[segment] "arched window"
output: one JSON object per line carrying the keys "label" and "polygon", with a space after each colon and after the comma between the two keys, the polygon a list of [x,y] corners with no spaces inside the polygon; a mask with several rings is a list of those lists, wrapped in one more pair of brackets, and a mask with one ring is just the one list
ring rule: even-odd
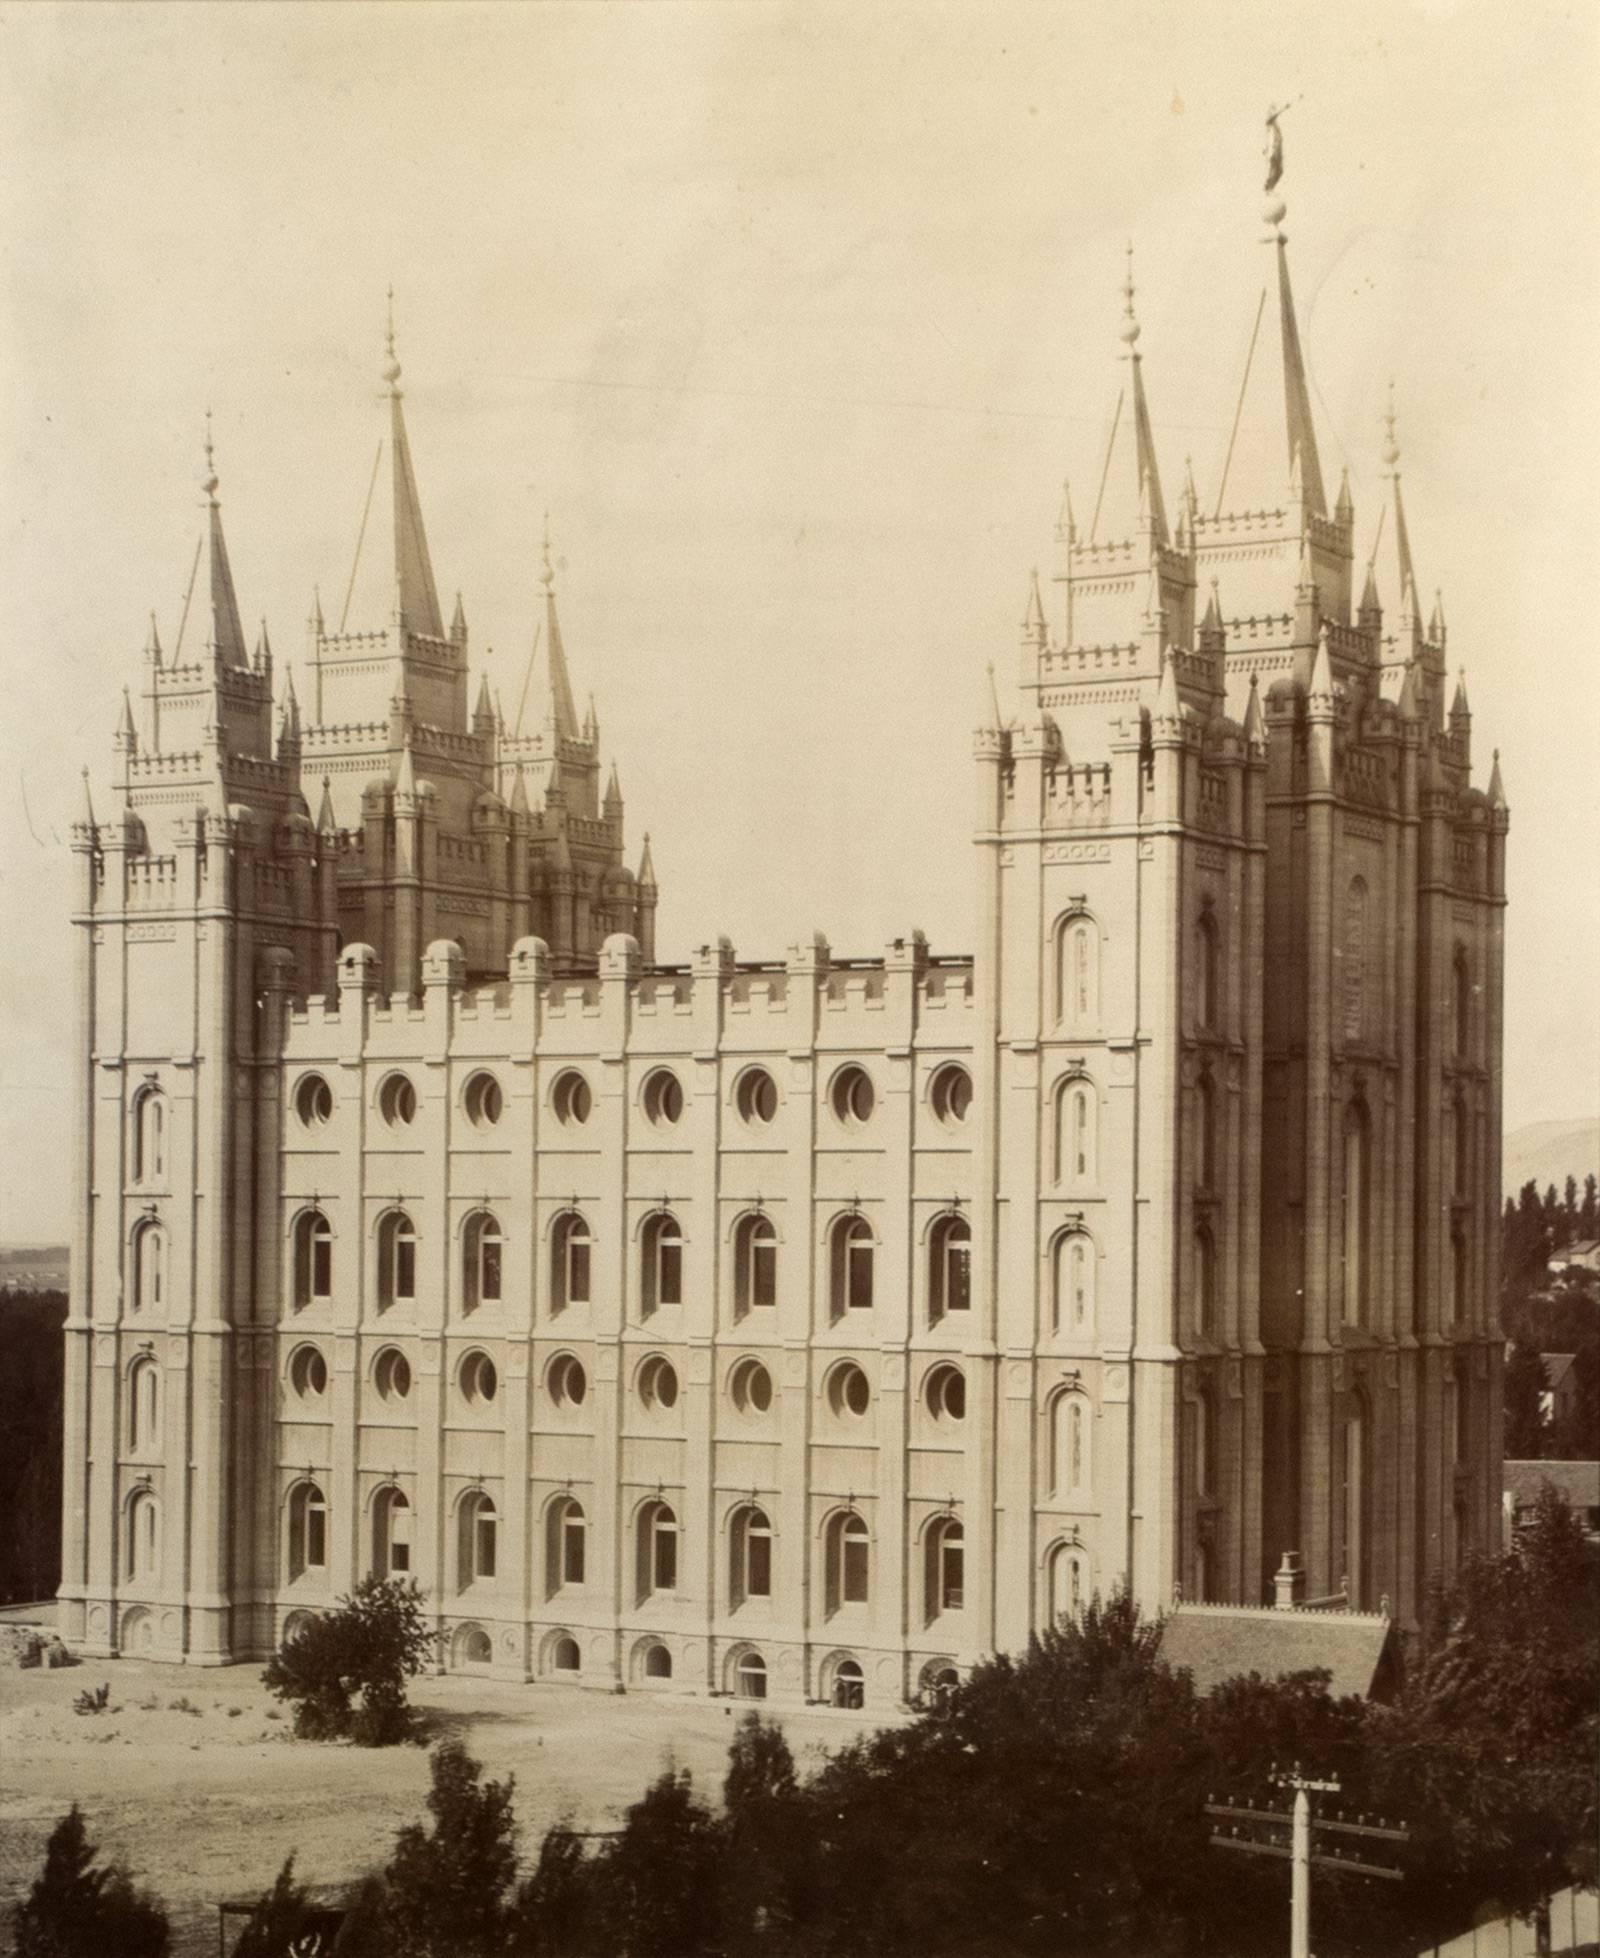
{"label": "arched window", "polygon": [[1056,1239],[1053,1252],[1052,1327],[1053,1332],[1074,1335],[1086,1333],[1092,1328],[1094,1317],[1095,1252],[1092,1242],[1085,1232],[1075,1230],[1063,1234]]}
{"label": "arched window", "polygon": [[730,1601],[735,1608],[749,1600],[770,1598],[772,1571],[772,1530],[765,1511],[754,1505],[743,1505],[734,1511],[730,1528]]}
{"label": "arched window", "polygon": [[134,1106],[134,1181],[141,1183],[161,1183],[165,1181],[167,1169],[166,1150],[166,1116],[164,1095],[152,1086],[137,1095]]}
{"label": "arched window", "polygon": [[131,1247],[133,1310],[142,1313],[159,1314],[163,1307],[165,1294],[165,1238],[160,1226],[151,1220],[138,1225],[133,1235]]}
{"label": "arched window", "polygon": [[1072,1391],[1057,1394],[1051,1405],[1051,1489],[1058,1496],[1081,1495],[1090,1489],[1089,1403],[1083,1395]]}
{"label": "arched window", "polygon": [[839,1660],[833,1669],[829,1699],[834,1707],[842,1710],[859,1711],[864,1707],[864,1674],[858,1661],[849,1657]]}
{"label": "arched window", "polygon": [[735,1312],[740,1318],[753,1307],[772,1307],[776,1302],[776,1232],[771,1220],[758,1212],[741,1218],[735,1231]]}
{"label": "arched window", "polygon": [[590,1303],[592,1238],[585,1219],[576,1211],[567,1211],[557,1218],[551,1235],[551,1306],[554,1313],[573,1305]]}
{"label": "arched window", "polygon": [[767,1670],[764,1662],[758,1653],[747,1651],[740,1655],[735,1668],[734,1689],[737,1696],[743,1699],[762,1700],[767,1697]]}
{"label": "arched window", "polygon": [[1470,966],[1465,948],[1458,945],[1453,959],[1453,1022],[1455,1055],[1462,1060],[1469,1057],[1471,1046],[1471,1022],[1472,986]]}
{"label": "arched window", "polygon": [[381,1578],[406,1575],[411,1571],[412,1514],[408,1499],[400,1489],[391,1486],[379,1490],[373,1502],[373,1542],[372,1567],[374,1574]]}
{"label": "arched window", "polygon": [[1218,1462],[1218,1442],[1214,1401],[1209,1388],[1202,1388],[1196,1395],[1193,1404],[1193,1455],[1192,1470],[1195,1493],[1202,1498],[1214,1497],[1217,1492]]}
{"label": "arched window", "polygon": [[1063,1619],[1075,1619],[1080,1615],[1090,1598],[1089,1560],[1086,1552],[1078,1548],[1064,1545],[1057,1548],[1052,1554],[1049,1565],[1049,1606],[1051,1624],[1059,1623]]}
{"label": "arched window", "polygon": [[1194,956],[1195,1020],[1197,1029],[1214,1032],[1219,1026],[1220,1006],[1219,937],[1215,919],[1211,910],[1202,910],[1196,924],[1194,939]]}
{"label": "arched window", "polygon": [[925,1556],[924,1586],[925,1594],[925,1621],[930,1623],[944,1613],[962,1610],[964,1601],[964,1533],[962,1524],[951,1516],[937,1518],[926,1533],[924,1542]]}
{"label": "arched window", "polygon": [[1216,1250],[1214,1237],[1208,1224],[1202,1223],[1194,1232],[1195,1320],[1196,1331],[1203,1339],[1214,1339],[1218,1332]]}
{"label": "arched window", "polygon": [[874,1235],[866,1219],[856,1212],[835,1220],[830,1237],[830,1287],[831,1313],[835,1320],[851,1309],[871,1309],[873,1302]]}
{"label": "arched window", "polygon": [[867,1604],[869,1596],[869,1535],[863,1519],[852,1510],[838,1512],[829,1519],[825,1534],[825,1580],[826,1608],[830,1614],[848,1604]]}
{"label": "arched window", "polygon": [[154,1358],[145,1357],[136,1361],[129,1374],[127,1393],[129,1450],[134,1453],[148,1453],[158,1448],[160,1439],[159,1424],[159,1400],[160,1372]]}
{"label": "arched window", "polygon": [[404,1211],[394,1210],[386,1213],[380,1221],[378,1235],[378,1301],[380,1309],[413,1302],[415,1297],[417,1240],[410,1218]]}
{"label": "arched window", "polygon": [[656,1594],[671,1594],[676,1591],[678,1558],[678,1525],[673,1509],[663,1501],[657,1499],[645,1503],[639,1512],[636,1528],[636,1559],[637,1593],[639,1603]]}
{"label": "arched window", "polygon": [[1060,928],[1057,939],[1056,1016],[1059,1023],[1068,1031],[1088,1031],[1094,1028],[1098,1020],[1099,934],[1094,922],[1078,913],[1066,919]]}
{"label": "arched window", "polygon": [[299,1308],[331,1299],[332,1230],[327,1218],[320,1210],[312,1209],[301,1213],[295,1220],[293,1248],[295,1306]]}
{"label": "arched window", "polygon": [[1343,1128],[1341,1249],[1342,1253],[1342,1310],[1344,1323],[1355,1326],[1364,1323],[1366,1307],[1370,1193],[1370,1131],[1366,1105],[1357,1099],[1348,1105]]}
{"label": "arched window", "polygon": [[503,1236],[497,1220],[489,1211],[477,1211],[468,1218],[463,1234],[463,1308],[469,1313],[481,1305],[499,1304],[502,1294]]}
{"label": "arched window", "polygon": [[971,1230],[966,1220],[958,1215],[944,1215],[936,1220],[929,1236],[929,1317],[937,1322],[948,1312],[966,1312],[970,1307]]}
{"label": "arched window", "polygon": [[647,1680],[670,1680],[673,1672],[673,1662],[670,1650],[659,1642],[653,1642],[644,1651],[642,1667],[643,1675]]}
{"label": "arched window", "polygon": [[1197,1153],[1198,1186],[1207,1191],[1216,1188],[1217,1168],[1217,1100],[1213,1078],[1209,1072],[1202,1072],[1197,1083],[1198,1148]]}
{"label": "arched window", "polygon": [[131,1580],[152,1580],[158,1575],[159,1513],[155,1497],[147,1490],[141,1490],[132,1497],[127,1510],[127,1540],[125,1564],[126,1575]]}
{"label": "arched window", "polygon": [[1468,1108],[1465,1096],[1459,1090],[1453,1099],[1452,1116],[1453,1193],[1458,1198],[1467,1197],[1470,1188],[1471,1144]]}
{"label": "arched window", "polygon": [[288,1547],[289,1577],[291,1581],[326,1568],[327,1558],[326,1533],[327,1516],[325,1500],[321,1488],[312,1481],[301,1481],[294,1486],[289,1497],[289,1538]]}
{"label": "arched window", "polygon": [[681,1304],[682,1295],[683,1239],[677,1221],[670,1212],[662,1211],[654,1214],[646,1220],[641,1242],[641,1301],[643,1314],[649,1315],[662,1306]]}
{"label": "arched window", "polygon": [[1453,1317],[1458,1326],[1469,1318],[1469,1254],[1466,1233],[1458,1223],[1451,1234],[1451,1292]]}
{"label": "arched window", "polygon": [[1096,1096],[1092,1084],[1080,1077],[1073,1077],[1063,1084],[1056,1096],[1055,1181],[1068,1187],[1084,1187],[1092,1184],[1096,1176]]}
{"label": "arched window", "polygon": [[552,1670],[565,1673],[578,1673],[581,1668],[581,1652],[577,1641],[569,1635],[563,1635],[552,1644],[550,1662]]}
{"label": "arched window", "polygon": [[551,1503],[546,1514],[546,1580],[548,1597],[567,1587],[581,1586],[585,1583],[586,1561],[586,1516],[581,1504],[572,1496],[562,1496]]}
{"label": "arched window", "polygon": [[491,1580],[496,1576],[498,1518],[494,1502],[484,1490],[476,1489],[468,1492],[458,1507],[458,1584],[463,1590],[479,1580]]}
{"label": "arched window", "polygon": [[1345,1045],[1362,1045],[1365,1031],[1368,954],[1368,887],[1360,876],[1352,880],[1346,891],[1341,959],[1342,1031]]}
{"label": "arched window", "polygon": [[1361,1394],[1352,1394],[1346,1416],[1344,1440],[1344,1498],[1345,1570],[1350,1608],[1359,1608],[1370,1590],[1367,1570],[1370,1536],[1370,1472],[1367,1410]]}

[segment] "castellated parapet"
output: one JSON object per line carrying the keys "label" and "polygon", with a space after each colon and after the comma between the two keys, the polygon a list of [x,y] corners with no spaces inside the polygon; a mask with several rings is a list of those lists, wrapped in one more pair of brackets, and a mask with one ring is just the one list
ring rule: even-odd
{"label": "castellated parapet", "polygon": [[974,744],[977,939],[969,957],[938,956],[910,929],[872,958],[840,958],[817,933],[757,964],[714,939],[681,965],[657,960],[652,848],[625,866],[625,803],[592,704],[579,716],[545,540],[536,675],[511,718],[471,674],[464,606],[443,622],[390,347],[384,371],[394,525],[389,616],[330,632],[315,602],[299,674],[276,692],[267,634],[246,653],[208,456],[200,585],[170,661],[151,629],[140,720],[128,700],[115,738],[114,809],[76,826],[77,1016],[74,1291],[67,1341],[64,1629],[76,1645],[207,1664],[259,1655],[371,1570],[421,1581],[447,1666],[536,1680],[877,1707],[919,1696],[1124,1582],[1148,1610],[1173,1598],[1262,1603],[1288,1550],[1314,1595],[1415,1620],[1430,1581],[1494,1539],[1500,1438],[1496,1252],[1506,800],[1497,763],[1477,789],[1464,679],[1449,700],[1442,601],[1423,622],[1390,415],[1387,500],[1357,593],[1356,515],[1347,486],[1327,508],[1277,206],[1278,332],[1269,391],[1283,434],[1266,461],[1231,452],[1215,497],[1164,493],[1128,275],[1119,399],[1084,521],[1066,496],[1053,612],[1030,582],[1011,713],[991,688]]}

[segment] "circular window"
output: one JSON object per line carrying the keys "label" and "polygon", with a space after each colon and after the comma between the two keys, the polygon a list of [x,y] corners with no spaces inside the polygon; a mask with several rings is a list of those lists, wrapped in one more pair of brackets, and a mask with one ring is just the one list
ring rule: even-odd
{"label": "circular window", "polygon": [[684,1100],[682,1087],[676,1076],[666,1069],[659,1069],[649,1075],[644,1084],[642,1102],[646,1116],[654,1125],[663,1127],[675,1125],[683,1114]]}
{"label": "circular window", "polygon": [[547,1378],[548,1392],[557,1405],[577,1407],[583,1403],[587,1390],[587,1380],[583,1366],[573,1354],[561,1354],[551,1363]]}
{"label": "circular window", "polygon": [[470,1078],[465,1089],[464,1104],[467,1117],[478,1128],[489,1128],[497,1124],[503,1111],[503,1095],[500,1085],[493,1075],[486,1073],[477,1073]]}
{"label": "circular window", "polygon": [[765,1365],[752,1357],[738,1363],[730,1379],[730,1392],[735,1405],[744,1414],[763,1414],[771,1408],[773,1397],[773,1387],[771,1377]]}
{"label": "circular window", "polygon": [[416,1113],[416,1096],[414,1087],[404,1075],[394,1074],[385,1079],[379,1091],[379,1110],[383,1120],[392,1127],[406,1127],[413,1121]]}
{"label": "circular window", "polygon": [[460,1366],[459,1379],[462,1394],[469,1404],[488,1404],[496,1397],[498,1382],[495,1366],[487,1354],[475,1350],[467,1355]]}
{"label": "circular window", "polygon": [[875,1092],[871,1078],[862,1067],[852,1065],[841,1069],[833,1078],[830,1095],[832,1108],[838,1120],[849,1126],[861,1126],[871,1118],[875,1104]]}
{"label": "circular window", "polygon": [[939,1068],[932,1079],[930,1097],[935,1117],[947,1126],[956,1127],[965,1123],[972,1100],[972,1081],[965,1068],[952,1064]]}
{"label": "circular window", "polygon": [[749,1068],[739,1077],[735,1097],[738,1113],[745,1122],[752,1125],[768,1125],[775,1119],[778,1105],[778,1092],[773,1078],[764,1068]]}
{"label": "circular window", "polygon": [[295,1090],[294,1105],[299,1120],[306,1128],[317,1128],[323,1126],[331,1119],[333,1111],[333,1095],[328,1083],[321,1075],[309,1074],[301,1079]]}
{"label": "circular window", "polygon": [[319,1398],[327,1389],[327,1366],[322,1354],[315,1347],[305,1346],[297,1349],[290,1362],[289,1377],[295,1392],[302,1400]]}
{"label": "circular window", "polygon": [[675,1406],[680,1391],[677,1376],[672,1364],[662,1356],[656,1355],[646,1361],[639,1374],[639,1392],[641,1400],[647,1408],[669,1410]]}
{"label": "circular window", "polygon": [[925,1383],[925,1397],[928,1408],[935,1419],[956,1422],[965,1420],[965,1379],[960,1369],[952,1365],[939,1365],[930,1372]]}
{"label": "circular window", "polygon": [[592,1093],[585,1078],[574,1070],[567,1070],[557,1077],[552,1094],[552,1105],[557,1119],[566,1126],[580,1126],[587,1121],[592,1110]]}
{"label": "circular window", "polygon": [[383,1350],[379,1355],[374,1368],[374,1382],[381,1399],[399,1401],[407,1398],[411,1388],[411,1370],[408,1360],[398,1349],[391,1347]]}
{"label": "circular window", "polygon": [[859,1418],[865,1415],[870,1404],[870,1387],[863,1369],[853,1362],[844,1362],[835,1368],[828,1377],[826,1396],[835,1415]]}

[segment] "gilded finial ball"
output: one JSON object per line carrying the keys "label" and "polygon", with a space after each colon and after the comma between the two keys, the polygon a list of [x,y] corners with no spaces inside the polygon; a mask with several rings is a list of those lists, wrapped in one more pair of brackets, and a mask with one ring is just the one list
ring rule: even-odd
{"label": "gilded finial ball", "polygon": [[1130,314],[1124,321],[1119,331],[1119,336],[1124,343],[1131,347],[1135,345],[1140,337],[1141,329],[1137,321]]}
{"label": "gilded finial ball", "polygon": [[381,370],[384,381],[392,386],[397,382],[401,375],[402,370],[391,345],[386,359]]}
{"label": "gilded finial ball", "polygon": [[1286,215],[1286,203],[1280,198],[1270,196],[1263,209],[1263,216],[1266,222],[1273,225],[1279,225]]}
{"label": "gilded finial ball", "polygon": [[1400,458],[1400,450],[1392,434],[1386,440],[1382,453],[1385,464],[1392,468]]}
{"label": "gilded finial ball", "polygon": [[219,479],[209,455],[201,476],[201,486],[203,491],[208,497],[214,496],[219,486]]}

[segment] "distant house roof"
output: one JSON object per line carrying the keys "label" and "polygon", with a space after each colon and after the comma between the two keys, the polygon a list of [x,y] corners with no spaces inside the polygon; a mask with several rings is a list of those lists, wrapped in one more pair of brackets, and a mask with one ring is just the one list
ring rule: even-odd
{"label": "distant house roof", "polygon": [[1548,1483],[1564,1496],[1575,1511],[1600,1508],[1600,1462],[1551,1460],[1517,1461],[1506,1460],[1503,1465],[1503,1489],[1516,1509],[1530,1508],[1536,1503],[1543,1485]]}
{"label": "distant house roof", "polygon": [[1600,1263],[1600,1238],[1572,1242],[1553,1253],[1548,1262],[1552,1267],[1574,1262]]}
{"label": "distant house roof", "polygon": [[1541,1358],[1545,1371],[1548,1389],[1552,1392],[1560,1385],[1572,1368],[1576,1355],[1568,1353],[1542,1353]]}
{"label": "distant house roof", "polygon": [[1197,1692],[1208,1693],[1227,1679],[1254,1673],[1268,1680],[1315,1668],[1330,1673],[1329,1692],[1335,1697],[1370,1697],[1386,1688],[1392,1623],[1386,1615],[1325,1608],[1283,1609],[1185,1603],[1175,1606],[1163,1625],[1160,1655],[1169,1666],[1190,1671]]}

